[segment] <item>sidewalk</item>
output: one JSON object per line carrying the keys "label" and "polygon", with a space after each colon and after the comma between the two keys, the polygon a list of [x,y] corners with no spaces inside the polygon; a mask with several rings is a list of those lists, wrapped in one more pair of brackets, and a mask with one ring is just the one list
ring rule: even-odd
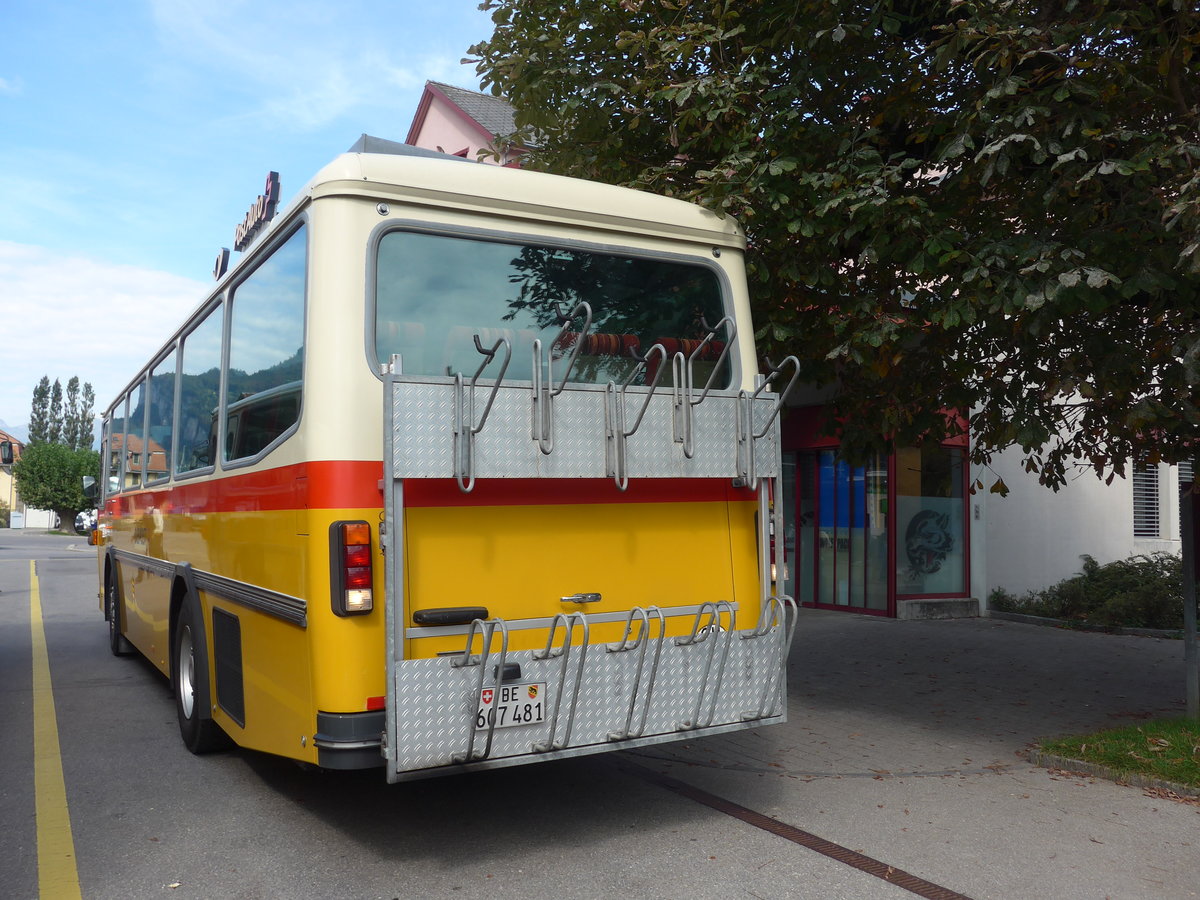
{"label": "sidewalk", "polygon": [[[1040,737],[1087,731],[1184,712],[1184,676],[1181,641],[1077,632],[990,619],[901,621],[803,609],[789,665],[789,722],[782,726],[647,750],[633,755],[645,765],[973,898],[1200,898],[1200,808],[1101,780],[1053,772],[1030,765],[1023,752]],[[780,854],[811,852],[788,844]],[[894,896],[894,888],[880,883],[880,896]]]}

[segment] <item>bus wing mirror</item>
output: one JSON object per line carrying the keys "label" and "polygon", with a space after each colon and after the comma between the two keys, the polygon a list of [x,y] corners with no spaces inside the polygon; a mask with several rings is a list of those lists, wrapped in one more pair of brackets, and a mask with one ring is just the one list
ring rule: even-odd
{"label": "bus wing mirror", "polygon": [[94,501],[98,495],[98,485],[95,479],[90,476],[82,476],[83,493],[86,498]]}

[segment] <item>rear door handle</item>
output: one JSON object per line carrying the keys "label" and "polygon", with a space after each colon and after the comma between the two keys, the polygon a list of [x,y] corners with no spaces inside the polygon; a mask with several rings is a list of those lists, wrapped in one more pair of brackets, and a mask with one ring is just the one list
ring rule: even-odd
{"label": "rear door handle", "polygon": [[602,598],[601,594],[597,592],[585,592],[561,597],[561,602],[581,604],[600,602]]}

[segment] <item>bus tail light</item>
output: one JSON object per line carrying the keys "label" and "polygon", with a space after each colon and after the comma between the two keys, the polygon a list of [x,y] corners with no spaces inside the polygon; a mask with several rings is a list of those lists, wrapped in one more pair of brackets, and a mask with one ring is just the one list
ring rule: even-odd
{"label": "bus tail light", "polygon": [[371,536],[369,523],[361,521],[340,521],[332,524],[330,530],[332,610],[338,616],[360,615],[371,612],[373,608],[373,578]]}

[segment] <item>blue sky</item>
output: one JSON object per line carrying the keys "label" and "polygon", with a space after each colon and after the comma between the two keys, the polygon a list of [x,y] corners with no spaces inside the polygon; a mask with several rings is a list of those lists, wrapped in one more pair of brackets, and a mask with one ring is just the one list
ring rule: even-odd
{"label": "blue sky", "polygon": [[324,164],[365,133],[403,141],[427,79],[478,89],[474,67],[460,64],[470,45],[491,35],[491,21],[477,1],[242,0],[1,0],[0,16],[0,420],[12,428],[27,424],[33,387],[43,374],[66,382],[73,374],[93,384],[101,410],[208,291],[216,252],[232,245],[233,233],[272,170],[279,172],[285,202]]}

